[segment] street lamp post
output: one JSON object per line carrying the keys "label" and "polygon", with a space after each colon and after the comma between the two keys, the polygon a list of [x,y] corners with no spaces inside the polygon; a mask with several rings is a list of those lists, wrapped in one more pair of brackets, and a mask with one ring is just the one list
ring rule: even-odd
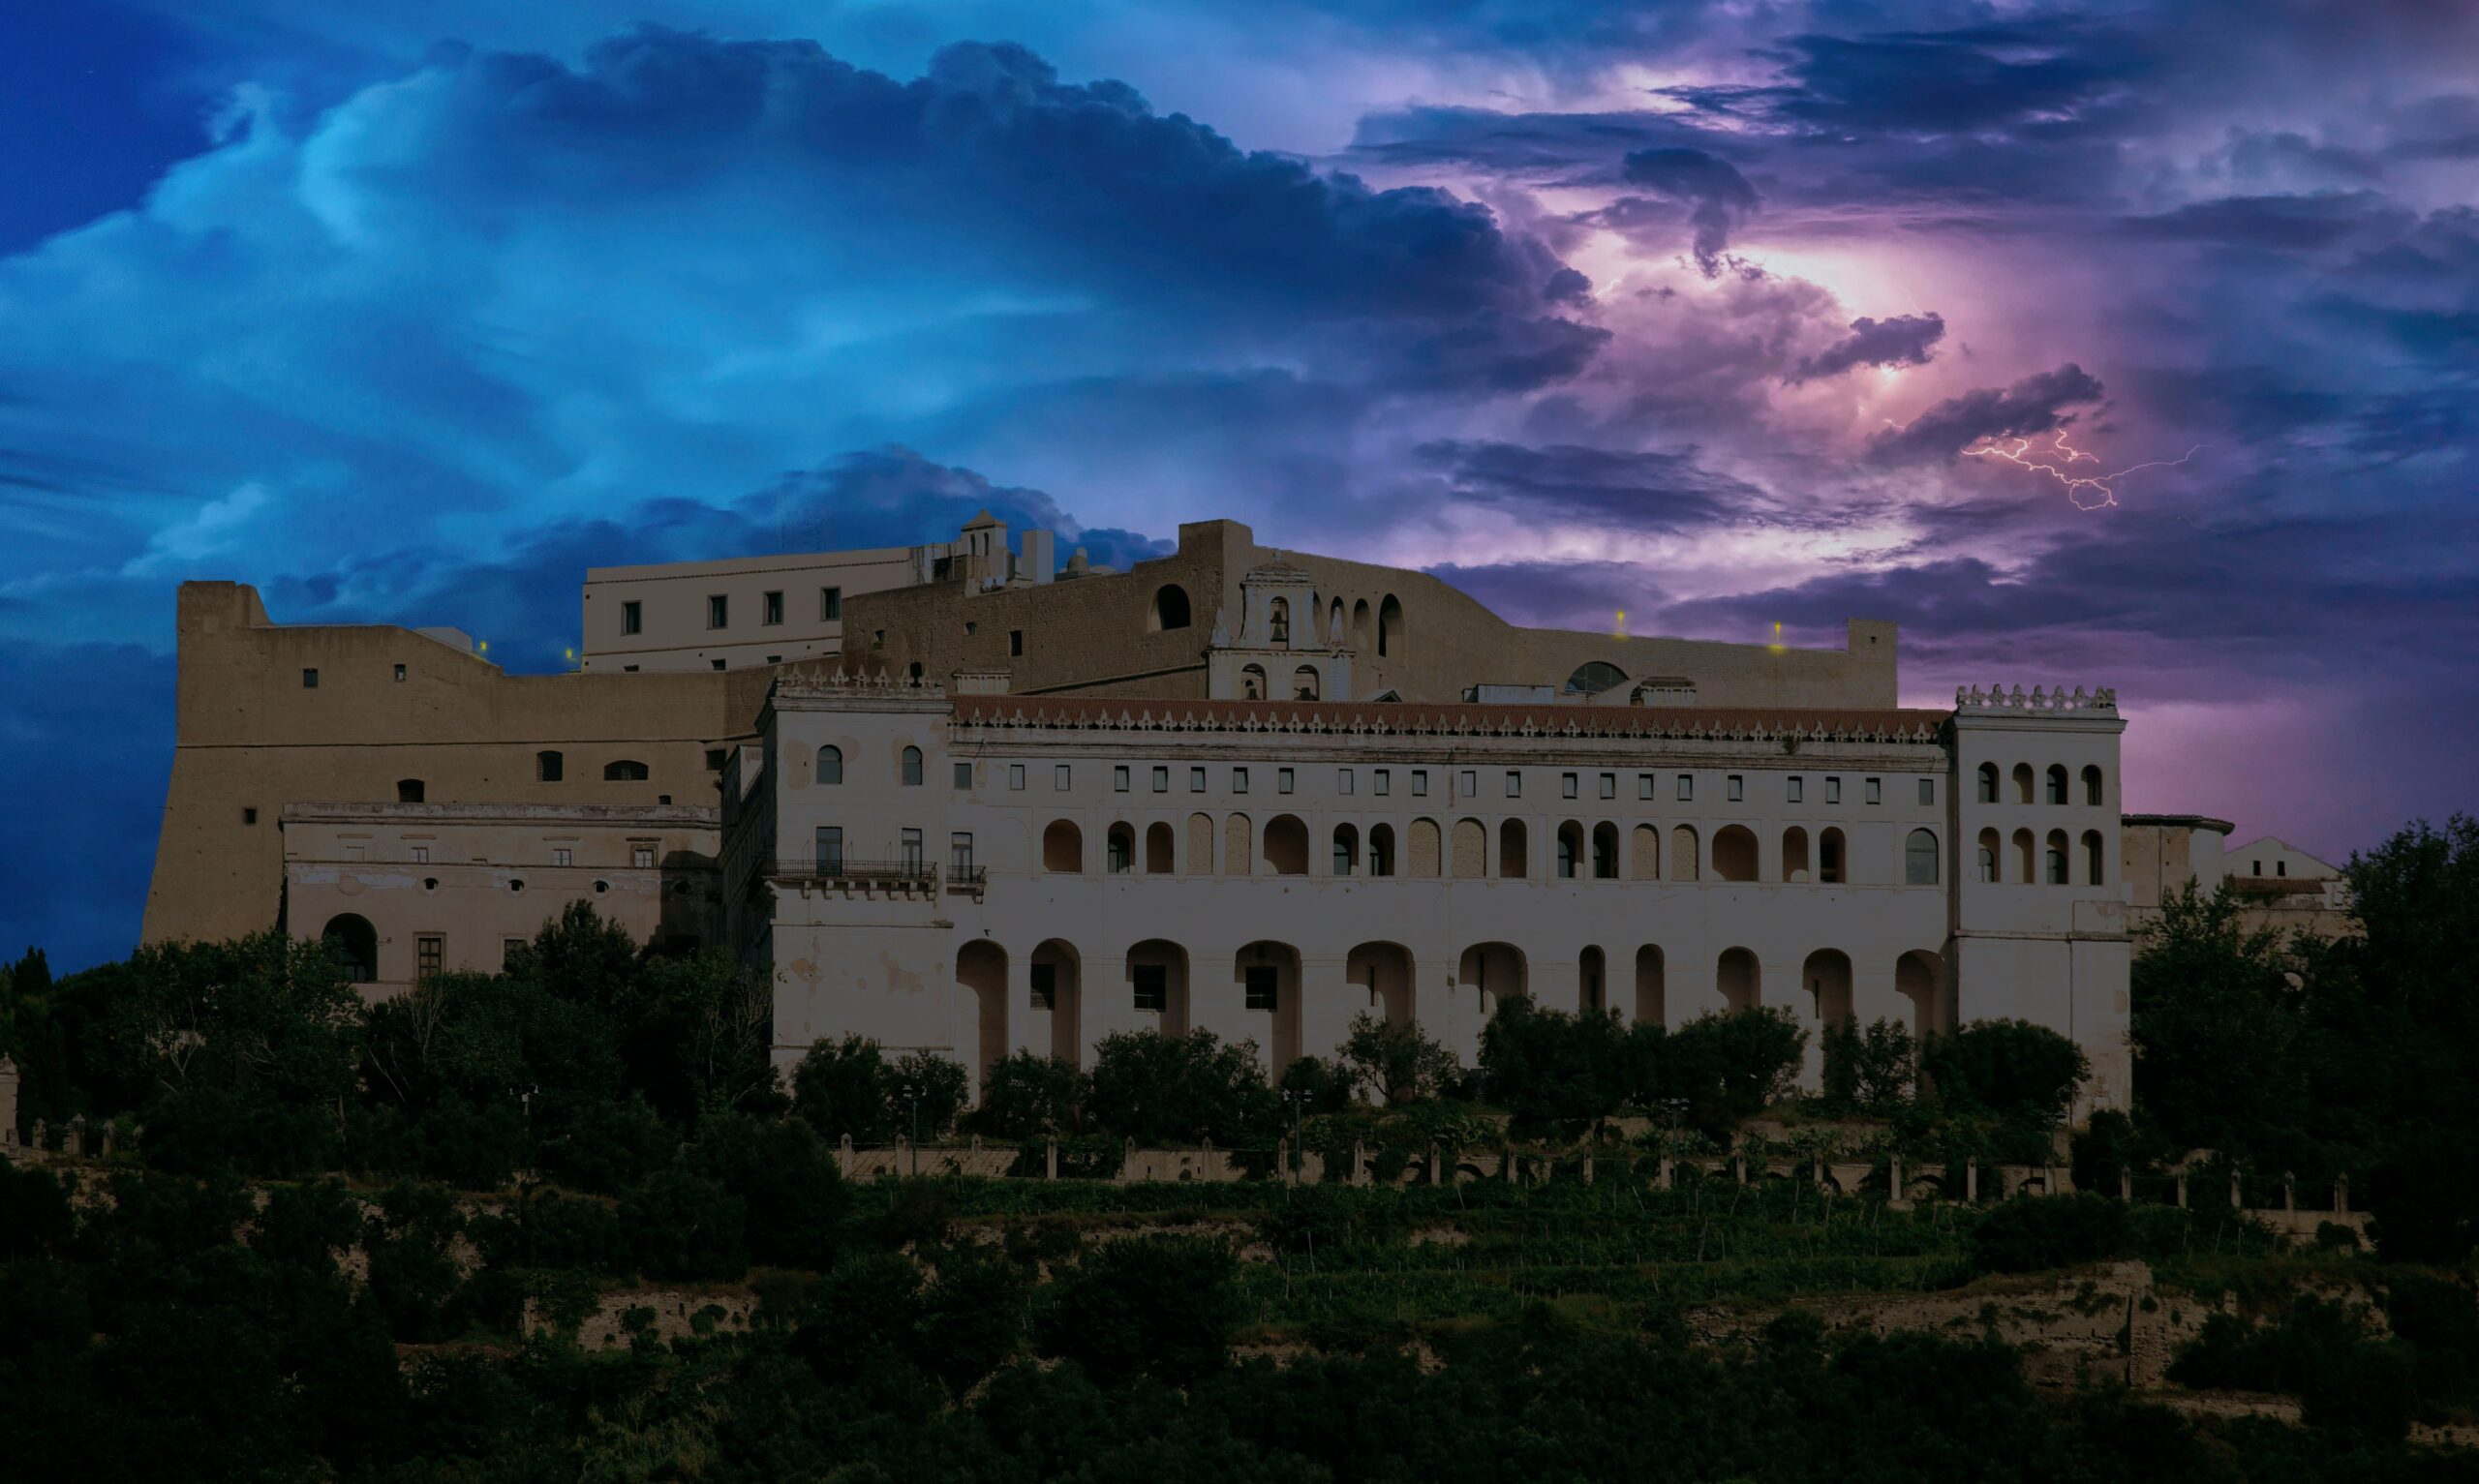
{"label": "street lamp post", "polygon": [[915,1083],[905,1082],[900,1089],[901,1095],[908,1102],[910,1113],[910,1133],[912,1174],[918,1175],[919,1114],[920,1089]]}

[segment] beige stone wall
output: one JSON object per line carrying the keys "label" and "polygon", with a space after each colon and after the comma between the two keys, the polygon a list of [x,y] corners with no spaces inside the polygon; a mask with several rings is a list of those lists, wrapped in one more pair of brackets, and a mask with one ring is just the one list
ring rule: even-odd
{"label": "beige stone wall", "polygon": [[437,938],[443,971],[497,972],[508,942],[530,939],[573,901],[585,901],[639,941],[680,947],[707,944],[719,936],[720,909],[718,889],[719,810],[710,807],[558,803],[505,804],[376,804],[309,803],[288,805],[282,815],[288,928],[300,939],[321,939],[345,913],[365,919],[376,932],[376,976],[363,987],[374,997],[398,992],[415,981],[417,941]]}
{"label": "beige stone wall", "polygon": [[[223,938],[271,926],[278,919],[285,876],[281,817],[285,805],[309,801],[396,802],[399,780],[421,779],[426,803],[577,803],[713,805],[718,790],[706,754],[751,736],[771,673],[509,676],[480,657],[397,626],[275,625],[251,588],[233,583],[189,583],[180,591],[177,742],[143,928],[145,940]],[[603,769],[616,760],[646,764],[645,781],[606,781]],[[564,780],[540,781],[537,753],[562,752]],[[316,669],[318,686],[305,687],[301,672]]]}
{"label": "beige stone wall", "polygon": [[[832,587],[844,599],[911,583],[916,565],[910,548],[888,548],[690,562],[589,569],[582,595],[583,668],[589,671],[711,671],[719,659],[727,670],[833,655],[842,649],[842,620],[826,616],[821,592]],[[709,597],[725,597],[725,627],[710,626]],[[768,593],[781,594],[781,621],[765,622]],[[630,602],[638,604],[639,632],[627,633],[624,611]]]}

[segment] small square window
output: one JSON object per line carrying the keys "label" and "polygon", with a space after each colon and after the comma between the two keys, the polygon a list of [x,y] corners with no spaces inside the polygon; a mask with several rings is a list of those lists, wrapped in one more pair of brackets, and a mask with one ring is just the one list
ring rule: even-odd
{"label": "small square window", "polygon": [[1026,786],[1026,765],[1017,764],[1009,767],[1009,788],[1013,791],[1023,791]]}
{"label": "small square window", "polygon": [[566,847],[555,847],[552,852],[552,865],[560,867],[565,867],[572,864],[572,853],[570,849]]}
{"label": "small square window", "polygon": [[1117,793],[1125,793],[1130,791],[1131,781],[1131,769],[1125,765],[1114,766],[1113,773],[1114,783],[1114,791]]}
{"label": "small square window", "polygon": [[1504,772],[1504,798],[1520,798],[1522,777],[1519,771],[1510,770]]}
{"label": "small square window", "polygon": [[1613,800],[1616,796],[1616,775],[1611,772],[1605,772],[1600,775],[1599,786],[1599,798],[1606,800]]}
{"label": "small square window", "polygon": [[953,787],[958,790],[969,790],[973,785],[973,765],[969,762],[954,762],[952,768]]}
{"label": "small square window", "polygon": [[706,768],[710,771],[721,771],[729,760],[729,750],[721,748],[710,748],[705,751]]}
{"label": "small square window", "polygon": [[1787,802],[1795,803],[1803,802],[1804,790],[1804,780],[1802,775],[1790,775],[1787,780]]}
{"label": "small square window", "polygon": [[245,806],[242,810],[242,821],[245,826],[253,826],[258,823],[259,811],[255,806]]}
{"label": "small square window", "polygon": [[1425,770],[1413,770],[1411,776],[1411,792],[1414,797],[1427,797],[1427,773]]}
{"label": "small square window", "polygon": [[399,682],[405,681],[408,677],[407,665],[398,663],[393,666],[393,679]]}
{"label": "small square window", "polygon": [[1678,774],[1676,778],[1675,799],[1681,802],[1693,801],[1693,774]]}
{"label": "small square window", "polygon": [[1882,779],[1875,777],[1869,777],[1864,780],[1863,789],[1863,799],[1865,803],[1873,805],[1882,803]]}
{"label": "small square window", "polygon": [[1153,793],[1167,793],[1169,789],[1169,770],[1167,766],[1156,766],[1150,770],[1150,788]]}
{"label": "small square window", "polygon": [[1338,769],[1337,775],[1337,790],[1339,794],[1348,796],[1354,793],[1354,771],[1349,767]]}
{"label": "small square window", "polygon": [[1071,787],[1072,772],[1071,765],[1062,764],[1054,766],[1054,786],[1056,791],[1068,791]]}
{"label": "small square window", "polygon": [[1561,784],[1561,797],[1567,799],[1575,799],[1578,797],[1578,775],[1575,772],[1570,772],[1562,773]]}
{"label": "small square window", "polygon": [[422,935],[415,938],[415,982],[426,982],[437,977],[442,971],[444,959],[444,938],[436,935]]}
{"label": "small square window", "polygon": [[708,599],[708,625],[710,629],[721,629],[728,627],[728,597],[723,594],[711,594]]}
{"label": "small square window", "polygon": [[1192,767],[1189,771],[1189,793],[1200,793],[1206,790],[1207,783],[1207,770],[1202,767]]}
{"label": "small square window", "polygon": [[[1726,797],[1729,803],[1744,802],[1744,779],[1742,774],[1729,774],[1726,781]],[[1793,779],[1791,798],[1796,799],[1796,783]]]}
{"label": "small square window", "polygon": [[779,591],[765,592],[762,599],[761,623],[767,625],[780,625],[784,621],[783,593]]}
{"label": "small square window", "polygon": [[1232,789],[1235,794],[1246,794],[1249,790],[1249,774],[1247,767],[1234,767],[1232,773]]}
{"label": "small square window", "polygon": [[1935,779],[1924,777],[1918,780],[1918,803],[1932,806],[1935,803]]}
{"label": "small square window", "polygon": [[1295,780],[1295,772],[1293,768],[1285,767],[1278,770],[1278,793],[1287,795],[1294,792]]}
{"label": "small square window", "polygon": [[638,844],[631,847],[631,865],[635,868],[651,868],[655,863],[655,848],[650,845]]}
{"label": "small square window", "polygon": [[718,657],[711,661],[711,669],[718,672],[726,671],[727,663],[725,658]]}
{"label": "small square window", "polygon": [[1460,771],[1458,786],[1461,797],[1466,799],[1477,798],[1477,772],[1472,770]]}
{"label": "small square window", "polygon": [[968,621],[964,625],[964,633],[967,638],[977,635],[977,622]]}
{"label": "small square window", "polygon": [[628,600],[622,603],[622,626],[624,635],[635,635],[642,632],[642,602],[635,600]]}
{"label": "small square window", "polygon": [[1024,631],[1020,629],[1009,631],[1009,651],[1011,657],[1022,657],[1025,652]]}
{"label": "small square window", "polygon": [[1391,792],[1391,769],[1378,769],[1373,772],[1374,793],[1379,796],[1389,796]]}
{"label": "small square window", "polygon": [[1645,802],[1656,798],[1655,775],[1648,773],[1638,773],[1638,799]]}
{"label": "small square window", "polygon": [[315,668],[304,668],[301,672],[303,688],[319,688],[319,671]]}
{"label": "small square window", "polygon": [[822,621],[841,621],[842,591],[840,587],[825,587],[820,590],[820,616]]}
{"label": "small square window", "polygon": [[411,859],[413,863],[426,863],[430,861],[429,848],[425,845],[415,845],[411,848]]}
{"label": "small square window", "polygon": [[1825,779],[1825,803],[1839,803],[1841,800],[1841,778],[1837,775],[1828,775]]}

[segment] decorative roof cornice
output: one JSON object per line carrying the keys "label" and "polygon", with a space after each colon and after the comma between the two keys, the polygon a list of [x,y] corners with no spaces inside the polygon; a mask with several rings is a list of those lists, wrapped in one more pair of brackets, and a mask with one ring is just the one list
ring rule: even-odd
{"label": "decorative roof cornice", "polygon": [[953,721],[958,726],[1005,731],[1154,732],[1541,739],[1669,740],[1771,742],[1934,743],[1951,712],[1938,710],[1726,709],[1209,700],[1136,698],[975,695],[953,698]]}

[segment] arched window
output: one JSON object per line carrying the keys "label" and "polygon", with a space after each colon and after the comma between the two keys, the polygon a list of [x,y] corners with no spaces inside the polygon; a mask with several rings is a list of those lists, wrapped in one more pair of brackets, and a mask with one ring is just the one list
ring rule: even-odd
{"label": "arched window", "polygon": [[425,786],[423,780],[416,778],[399,779],[396,786],[398,802],[402,803],[419,803],[425,802]]}
{"label": "arched window", "polygon": [[1652,824],[1637,824],[1631,833],[1630,876],[1637,880],[1659,880],[1660,831]]}
{"label": "arched window", "polygon": [[1178,584],[1166,584],[1155,591],[1150,609],[1148,628],[1152,631],[1167,631],[1188,628],[1193,621],[1189,595]]}
{"label": "arched window", "polygon": [[1819,840],[1819,882],[1825,884],[1841,884],[1847,881],[1845,837],[1841,829],[1829,827],[1821,832]]}
{"label": "arched window", "polygon": [[1189,816],[1187,833],[1187,874],[1194,876],[1209,876],[1214,873],[1215,827],[1212,817],[1200,811]]}
{"label": "arched window", "polygon": [[1241,674],[1241,699],[1252,700],[1270,699],[1270,694],[1267,673],[1261,665],[1252,663],[1243,667]]}
{"label": "arched window", "polygon": [[1055,873],[1082,873],[1083,867],[1081,829],[1072,821],[1058,819],[1045,829],[1042,845],[1044,870]]}
{"label": "arched window", "polygon": [[1937,885],[1940,875],[1940,851],[1938,839],[1934,833],[1925,829],[1915,829],[1907,835],[1905,858],[1905,879],[1908,886]]}
{"label": "arched window", "polygon": [[2018,763],[2012,771],[2016,803],[2029,805],[2035,803],[2035,772],[2028,763]]}
{"label": "arched window", "polygon": [[1345,628],[1345,608],[1343,600],[1338,596],[1331,600],[1329,628],[1325,637],[1327,641],[1338,647],[1346,645]]}
{"label": "arched window", "polygon": [[1315,667],[1303,665],[1296,668],[1293,679],[1294,699],[1313,702],[1320,699],[1320,677]]}
{"label": "arched window", "polygon": [[1995,764],[1984,762],[1977,769],[1977,796],[1979,803],[1998,803],[1999,772]]}
{"label": "arched window", "polygon": [[1277,596],[1270,599],[1269,613],[1270,643],[1288,646],[1290,631],[1290,612],[1287,598]]}
{"label": "arched window", "polygon": [[650,769],[643,762],[624,759],[607,764],[602,773],[606,781],[647,781],[650,776]]}
{"label": "arched window", "polygon": [[1566,693],[1588,695],[1597,694],[1624,683],[1628,678],[1619,668],[1606,661],[1596,660],[1583,663],[1572,673],[1562,687]]}
{"label": "arched window", "polygon": [[1453,827],[1451,875],[1458,879],[1480,878],[1486,875],[1486,827],[1477,819],[1465,818],[1456,821]]}
{"label": "arched window", "polygon": [[1729,1011],[1736,1012],[1757,1009],[1761,1003],[1761,976],[1760,962],[1751,951],[1735,947],[1722,953],[1717,962],[1716,984]]}
{"label": "arched window", "polygon": [[907,673],[909,681],[916,686],[920,684],[924,676],[924,668],[921,662],[916,660],[909,663]]}
{"label": "arched window", "polygon": [[1699,879],[1699,837],[1696,828],[1680,824],[1671,831],[1671,880],[1682,882],[1691,882]]}
{"label": "arched window", "polygon": [[2104,861],[2102,836],[2097,831],[2083,833],[2082,842],[2086,865],[2086,884],[2093,886],[2104,885]]}
{"label": "arched window", "polygon": [[918,747],[907,745],[903,749],[901,757],[901,781],[903,786],[920,786],[923,782],[923,753]]}
{"label": "arched window", "polygon": [[1169,875],[1175,872],[1175,835],[1172,826],[1166,822],[1155,822],[1147,828],[1144,871],[1149,875]]}
{"label": "arched window", "polygon": [[321,938],[328,950],[339,961],[350,984],[369,984],[376,980],[377,956],[377,937],[374,926],[364,918],[355,914],[343,914],[330,919],[322,929]]}
{"label": "arched window", "polygon": [[1606,955],[1598,946],[1588,946],[1581,951],[1578,960],[1578,981],[1579,1002],[1583,1011],[1590,1014],[1599,1014],[1607,1010],[1606,984]]}
{"label": "arched window", "polygon": [[815,780],[820,785],[840,785],[843,780],[843,758],[840,747],[831,744],[819,747],[816,754]]}
{"label": "arched window", "polygon": [[1336,827],[1332,836],[1332,874],[1336,876],[1351,876],[1356,869],[1358,854],[1358,831],[1348,823]]}
{"label": "arched window", "polygon": [[564,779],[564,754],[557,750],[543,750],[537,752],[537,780],[543,782],[558,782]]}
{"label": "arched window", "polygon": [[1502,822],[1499,833],[1498,876],[1507,879],[1523,879],[1528,877],[1528,833],[1522,820],[1511,819]]}
{"label": "arched window", "polygon": [[1106,871],[1110,874],[1127,874],[1132,872],[1134,862],[1134,833],[1132,828],[1123,822],[1110,826],[1106,835]]}
{"label": "arched window", "polygon": [[1618,875],[1618,835],[1616,826],[1608,821],[1595,825],[1592,837],[1593,875],[1595,879],[1616,879]]}
{"label": "arched window", "polygon": [[1307,875],[1309,860],[1309,837],[1304,823],[1296,816],[1284,813],[1270,820],[1265,832],[1264,856],[1272,873],[1276,875]]}
{"label": "arched window", "polygon": [[1367,841],[1368,859],[1368,874],[1373,877],[1385,877],[1394,875],[1394,833],[1392,826],[1381,824],[1370,828]]}
{"label": "arched window", "polygon": [[1398,599],[1392,594],[1387,594],[1379,605],[1377,624],[1377,653],[1381,656],[1401,657],[1404,638],[1404,611]]}
{"label": "arched window", "polygon": [[2103,777],[2101,770],[2096,766],[2087,766],[2082,771],[2081,776],[2084,787],[2086,805],[2096,806],[2103,804]]}
{"label": "arched window", "polygon": [[2012,841],[2016,858],[2017,879],[2020,884],[2035,884],[2038,879],[2035,836],[2029,829],[2019,829],[2013,834]]}
{"label": "arched window", "polygon": [[1576,876],[1578,858],[1581,853],[1583,836],[1580,825],[1572,821],[1560,825],[1556,836],[1556,876],[1561,879],[1571,879]]}
{"label": "arched window", "polygon": [[2063,806],[2068,803],[2068,775],[2064,766],[2052,764],[2046,771],[2046,803],[2051,805]]}
{"label": "arched window", "polygon": [[1978,881],[1984,884],[1995,884],[1999,882],[1999,837],[1995,830],[1983,830],[1979,834],[1977,848]]}
{"label": "arched window", "polygon": [[2043,880],[2049,885],[2066,885],[2070,883],[2066,834],[2060,831],[2053,831],[2048,833],[2044,858],[2045,873]]}
{"label": "arched window", "polygon": [[1715,875],[1724,882],[1752,882],[1758,879],[1758,845],[1755,835],[1743,826],[1731,825],[1717,833],[1712,842],[1712,863]]}
{"label": "arched window", "polygon": [[1809,837],[1803,827],[1793,826],[1787,828],[1783,835],[1781,878],[1785,883],[1803,883],[1811,880],[1809,857]]}

